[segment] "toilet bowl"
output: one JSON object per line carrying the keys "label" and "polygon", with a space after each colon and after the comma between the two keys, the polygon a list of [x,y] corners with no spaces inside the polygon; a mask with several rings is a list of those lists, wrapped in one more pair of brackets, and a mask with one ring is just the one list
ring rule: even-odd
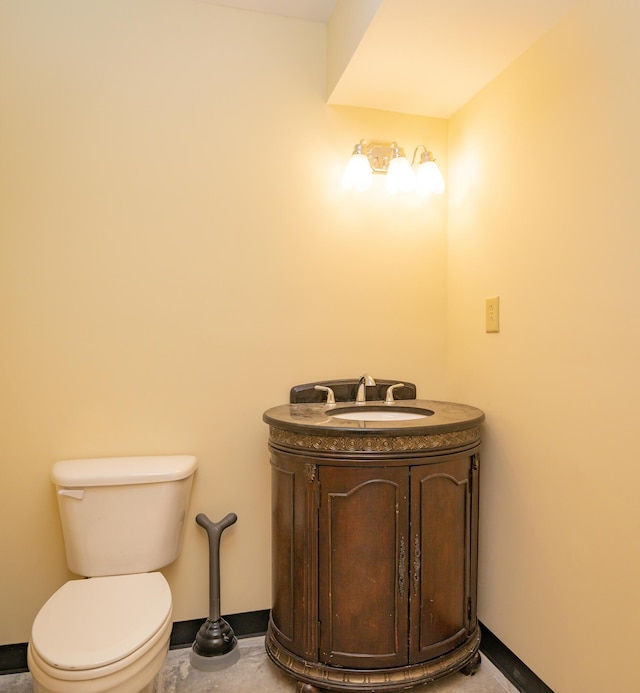
{"label": "toilet bowl", "polygon": [[72,571],[87,578],[68,581],[49,598],[34,620],[27,656],[35,693],[151,693],[154,679],[162,667],[168,650],[172,626],[172,598],[169,585],[159,569],[173,562],[179,555],[189,498],[197,459],[187,455],[86,459],[61,461],[54,465],[51,476],[56,486],[68,567]]}
{"label": "toilet bowl", "polygon": [[172,623],[172,601],[169,586],[162,574],[156,572],[120,576],[91,578],[66,582],[44,605],[34,621],[28,652],[28,664],[31,671],[35,693],[139,693],[150,689],[153,679],[162,667],[168,649]]}

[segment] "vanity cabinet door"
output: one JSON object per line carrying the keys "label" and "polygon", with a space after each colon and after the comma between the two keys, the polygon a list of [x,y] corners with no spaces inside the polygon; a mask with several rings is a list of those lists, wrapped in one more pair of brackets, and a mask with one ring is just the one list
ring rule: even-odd
{"label": "vanity cabinet door", "polygon": [[472,534],[476,527],[471,517],[475,511],[477,492],[475,456],[459,455],[436,463],[411,467],[410,474],[411,497],[410,600],[410,662],[416,663],[432,659],[452,650],[466,640],[475,626],[475,576],[477,559]]}
{"label": "vanity cabinet door", "polygon": [[274,451],[272,457],[272,593],[271,627],[277,632],[278,639],[291,652],[309,661],[317,661],[318,646],[317,635],[318,612],[317,607],[317,537],[318,533],[317,520],[318,495],[317,469],[312,460],[306,461],[298,456]]}
{"label": "vanity cabinet door", "polygon": [[319,469],[320,483],[319,541],[319,575],[320,661],[330,665],[357,668],[391,667],[408,663],[408,600],[409,586],[407,576],[408,536],[408,471],[407,467],[373,468],[324,466]]}

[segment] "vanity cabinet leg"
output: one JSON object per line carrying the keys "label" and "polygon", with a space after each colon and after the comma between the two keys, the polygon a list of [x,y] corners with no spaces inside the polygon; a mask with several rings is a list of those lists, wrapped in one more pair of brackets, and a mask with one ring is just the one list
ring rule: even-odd
{"label": "vanity cabinet leg", "polygon": [[321,689],[320,689],[313,685],[308,683],[298,682],[297,683],[296,693],[321,693]]}
{"label": "vanity cabinet leg", "polygon": [[467,676],[471,676],[475,674],[479,667],[481,663],[481,657],[480,652],[476,652],[472,659],[463,667],[460,670],[461,673]]}

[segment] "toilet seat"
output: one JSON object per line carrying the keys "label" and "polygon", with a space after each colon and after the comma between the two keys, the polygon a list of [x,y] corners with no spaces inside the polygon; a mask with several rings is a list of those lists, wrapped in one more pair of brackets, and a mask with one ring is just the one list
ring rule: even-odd
{"label": "toilet seat", "polygon": [[65,672],[72,678],[92,677],[101,669],[100,675],[120,669],[145,652],[170,625],[172,606],[171,591],[162,573],[154,572],[120,576],[98,577],[66,582],[44,605],[34,621],[30,645],[39,660],[65,678]]}

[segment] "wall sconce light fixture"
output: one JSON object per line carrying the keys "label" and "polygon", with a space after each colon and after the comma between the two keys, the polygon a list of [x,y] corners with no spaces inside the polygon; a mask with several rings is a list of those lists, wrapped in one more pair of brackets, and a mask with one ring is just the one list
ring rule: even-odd
{"label": "wall sconce light fixture", "polygon": [[[365,191],[371,187],[374,173],[387,175],[386,188],[391,193],[415,191],[424,197],[432,193],[441,194],[445,188],[444,180],[432,154],[423,144],[415,148],[411,164],[407,159],[402,148],[396,143],[367,142],[362,140],[356,146],[344,172],[342,182],[345,189],[354,188],[359,191]],[[420,151],[420,157],[415,174],[413,168]]]}

